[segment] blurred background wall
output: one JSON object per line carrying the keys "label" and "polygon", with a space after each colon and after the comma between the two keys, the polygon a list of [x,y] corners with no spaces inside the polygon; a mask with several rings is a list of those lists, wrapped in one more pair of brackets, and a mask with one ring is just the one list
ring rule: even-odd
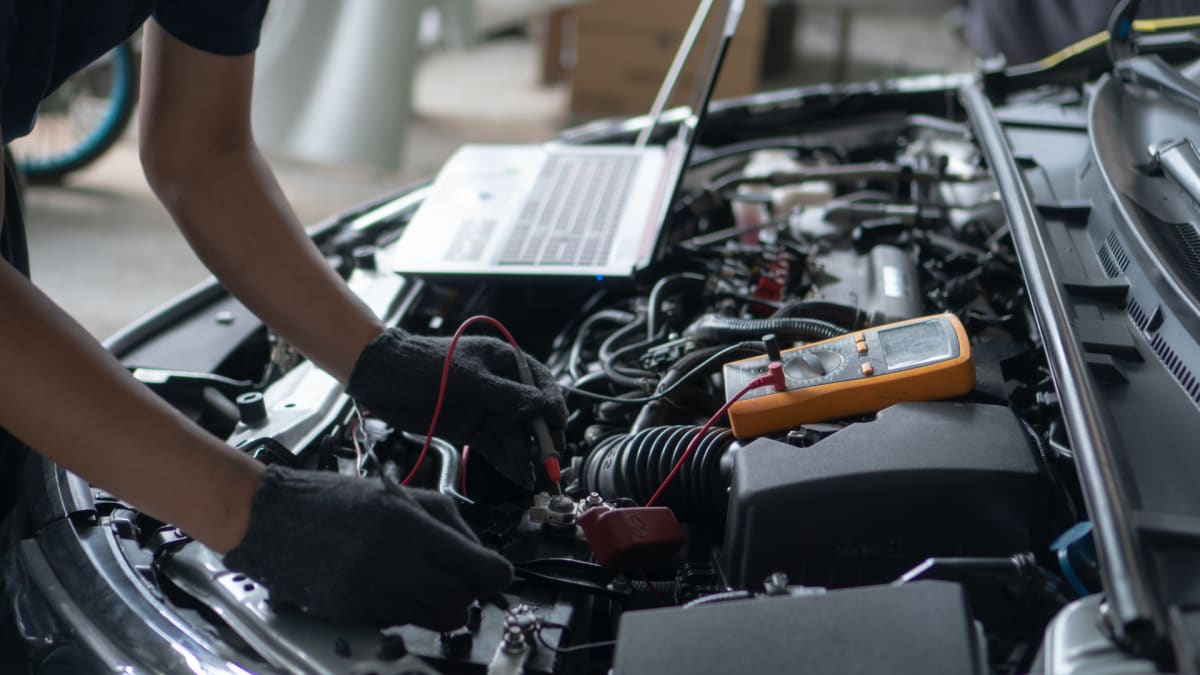
{"label": "blurred background wall", "polygon": [[[564,127],[595,115],[645,112],[657,75],[654,64],[668,59],[697,0],[438,0],[273,0],[258,60],[254,110],[255,131],[301,219],[306,225],[434,172],[456,147],[468,141],[527,142],[548,139]],[[207,276],[143,182],[133,130],[98,162],[57,185],[30,187],[26,201],[34,280],[98,337],[104,338]],[[721,83],[725,94],[781,88],[799,84],[971,69],[975,58],[962,40],[952,0],[750,0],[743,32],[739,33],[734,81]],[[624,39],[617,53],[612,41]]]}

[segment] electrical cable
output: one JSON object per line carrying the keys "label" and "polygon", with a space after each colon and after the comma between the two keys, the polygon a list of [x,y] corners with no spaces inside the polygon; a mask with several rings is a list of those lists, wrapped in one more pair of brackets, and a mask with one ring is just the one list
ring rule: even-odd
{"label": "electrical cable", "polygon": [[624,368],[617,364],[619,360],[630,354],[644,352],[648,349],[657,345],[659,340],[642,340],[617,349],[611,353],[610,357],[602,361],[603,372],[616,384],[631,387],[639,387],[643,381],[653,378],[654,373],[643,369]]}
{"label": "electrical cable", "polygon": [[626,600],[630,594],[600,585],[582,580],[562,577],[543,573],[520,566],[514,565],[514,576],[520,577],[530,581],[538,581],[562,588],[614,599]]}
{"label": "electrical cable", "polygon": [[[421,450],[412,468],[399,485],[407,486],[417,474],[430,448],[445,399],[453,355],[459,340],[470,326],[476,323],[487,323],[501,333],[514,351],[521,380],[526,384],[533,384],[526,357],[513,336],[503,324],[490,316],[476,315],[468,318],[457,329],[451,339],[444,362],[437,396],[430,424]],[[551,438],[544,419],[539,417],[533,420],[535,437],[542,452],[543,463],[548,475],[554,483],[559,484],[561,479],[561,471]]]}
{"label": "electrical cable", "polygon": [[608,336],[601,344],[598,351],[598,359],[601,361],[609,360],[618,344],[631,334],[641,329],[642,326],[646,319],[644,315],[638,317],[627,325],[618,329]]}
{"label": "electrical cable", "polygon": [[754,379],[725,402],[718,410],[700,429],[689,444],[686,450],[680,456],[666,477],[655,492],[646,503],[647,507],[653,506],[671,482],[680,471],[687,460],[694,452],[708,431],[718,419],[724,415],[732,405],[752,390],[771,384],[773,379],[769,374]]}
{"label": "electrical cable", "polygon": [[361,427],[361,416],[357,416],[351,424],[350,431],[352,442],[355,453],[355,474],[358,478],[362,476],[362,452],[358,437],[358,432]]}
{"label": "electrical cable", "polygon": [[757,347],[760,354],[766,352],[761,347],[761,343],[741,342],[720,350],[683,375],[667,388],[650,396],[637,398],[623,398],[601,394],[572,386],[568,385],[560,385],[560,388],[569,393],[605,402],[640,405],[661,399],[669,395],[693,377],[706,371],[714,363],[734,352],[749,349],[753,344]]}
{"label": "electrical cable", "polygon": [[702,596],[694,599],[684,604],[682,608],[686,609],[716,603],[737,600],[750,599],[755,596],[752,592],[744,590],[733,590]]}
{"label": "electrical cable", "polygon": [[602,574],[609,578],[613,577],[616,573],[596,563],[565,557],[548,557],[531,559],[520,561],[513,561],[513,565],[532,569],[540,567],[575,569],[581,571],[596,574]]}
{"label": "electrical cable", "polygon": [[[373,459],[377,465],[382,465],[374,451],[374,443],[370,443],[370,438],[366,431],[364,415],[356,402],[352,400],[352,410],[354,418],[350,425],[349,429],[355,453],[355,476],[362,477],[367,474],[363,463],[368,459]],[[362,443],[359,437],[360,432],[362,436]],[[366,445],[366,451],[363,450],[363,445]]]}
{"label": "electrical cable", "polygon": [[647,339],[652,341],[657,338],[661,328],[662,305],[668,289],[683,282],[707,284],[708,276],[694,273],[679,273],[662,277],[654,284],[648,299],[648,308],[646,317]]}
{"label": "electrical cable", "polygon": [[569,353],[567,365],[571,377],[577,380],[584,376],[579,367],[584,343],[589,332],[597,323],[606,322],[613,322],[626,324],[635,320],[636,314],[619,310],[603,310],[588,317],[581,325]]}
{"label": "electrical cable", "polygon": [[[618,573],[603,567],[599,564],[571,558],[559,557],[551,557],[512,562],[514,569],[521,573],[530,573],[542,577],[564,582],[577,582],[605,588],[614,580]],[[550,572],[562,572],[562,576]],[[578,574],[569,574],[574,571]]]}
{"label": "electrical cable", "polygon": [[602,648],[610,648],[616,645],[615,640],[586,643],[564,647],[555,647],[549,644],[543,636],[542,631],[547,628],[563,630],[568,628],[560,624],[542,623],[535,631],[535,635],[539,643],[546,648],[558,654],[566,654],[593,649]]}
{"label": "electrical cable", "polygon": [[641,388],[645,382],[650,381],[650,376],[647,374],[640,376],[623,372],[613,363],[612,358],[601,362],[603,374],[612,382],[617,385],[629,388]]}

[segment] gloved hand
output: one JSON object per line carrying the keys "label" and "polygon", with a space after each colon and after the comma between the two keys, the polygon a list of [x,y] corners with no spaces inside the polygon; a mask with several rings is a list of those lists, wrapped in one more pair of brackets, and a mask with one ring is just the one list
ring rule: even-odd
{"label": "gloved hand", "polygon": [[[460,445],[469,444],[475,457],[477,452],[503,475],[524,488],[531,488],[534,480],[531,461],[535,456],[529,423],[535,416],[543,416],[561,453],[565,441],[563,433],[567,412],[562,394],[549,370],[534,358],[526,356],[537,386],[522,385],[511,345],[492,337],[462,336],[455,347],[443,407],[436,434]],[[393,328],[384,332],[366,346],[356,362],[347,391],[375,415],[395,427],[419,434],[426,434],[433,412],[450,338],[418,336]]]}
{"label": "gloved hand", "polygon": [[274,465],[266,469],[254,496],[248,530],[241,543],[224,557],[227,567],[253,577],[269,590],[272,601],[292,603],[316,615],[337,620],[364,620],[381,626],[412,623],[436,630],[451,630],[465,624],[470,600],[501,591],[511,582],[512,568],[505,559],[481,545],[448,497],[426,490],[404,488],[402,496],[388,492],[380,480],[353,478],[332,473],[296,470]]}

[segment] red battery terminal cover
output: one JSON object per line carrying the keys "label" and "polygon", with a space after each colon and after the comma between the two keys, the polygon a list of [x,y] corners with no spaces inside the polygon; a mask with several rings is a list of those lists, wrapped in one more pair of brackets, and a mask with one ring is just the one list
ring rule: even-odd
{"label": "red battery terminal cover", "polygon": [[616,508],[604,506],[591,508],[580,515],[578,521],[598,563],[606,568],[614,570],[634,570],[658,563],[670,557],[684,542],[684,532],[673,512],[667,507],[638,507]]}

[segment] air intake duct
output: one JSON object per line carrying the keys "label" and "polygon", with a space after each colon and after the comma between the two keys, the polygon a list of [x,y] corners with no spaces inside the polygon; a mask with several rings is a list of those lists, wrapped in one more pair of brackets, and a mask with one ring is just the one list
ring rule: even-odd
{"label": "air intake duct", "polygon": [[[688,425],[652,427],[635,433],[612,436],[601,441],[585,460],[582,476],[585,489],[598,492],[606,498],[629,498],[641,504],[648,500],[699,431],[701,427]],[[659,500],[660,505],[671,507],[682,521],[701,515],[724,514],[729,476],[722,470],[722,458],[736,442],[729,429],[713,428],[707,432],[697,448]]]}

